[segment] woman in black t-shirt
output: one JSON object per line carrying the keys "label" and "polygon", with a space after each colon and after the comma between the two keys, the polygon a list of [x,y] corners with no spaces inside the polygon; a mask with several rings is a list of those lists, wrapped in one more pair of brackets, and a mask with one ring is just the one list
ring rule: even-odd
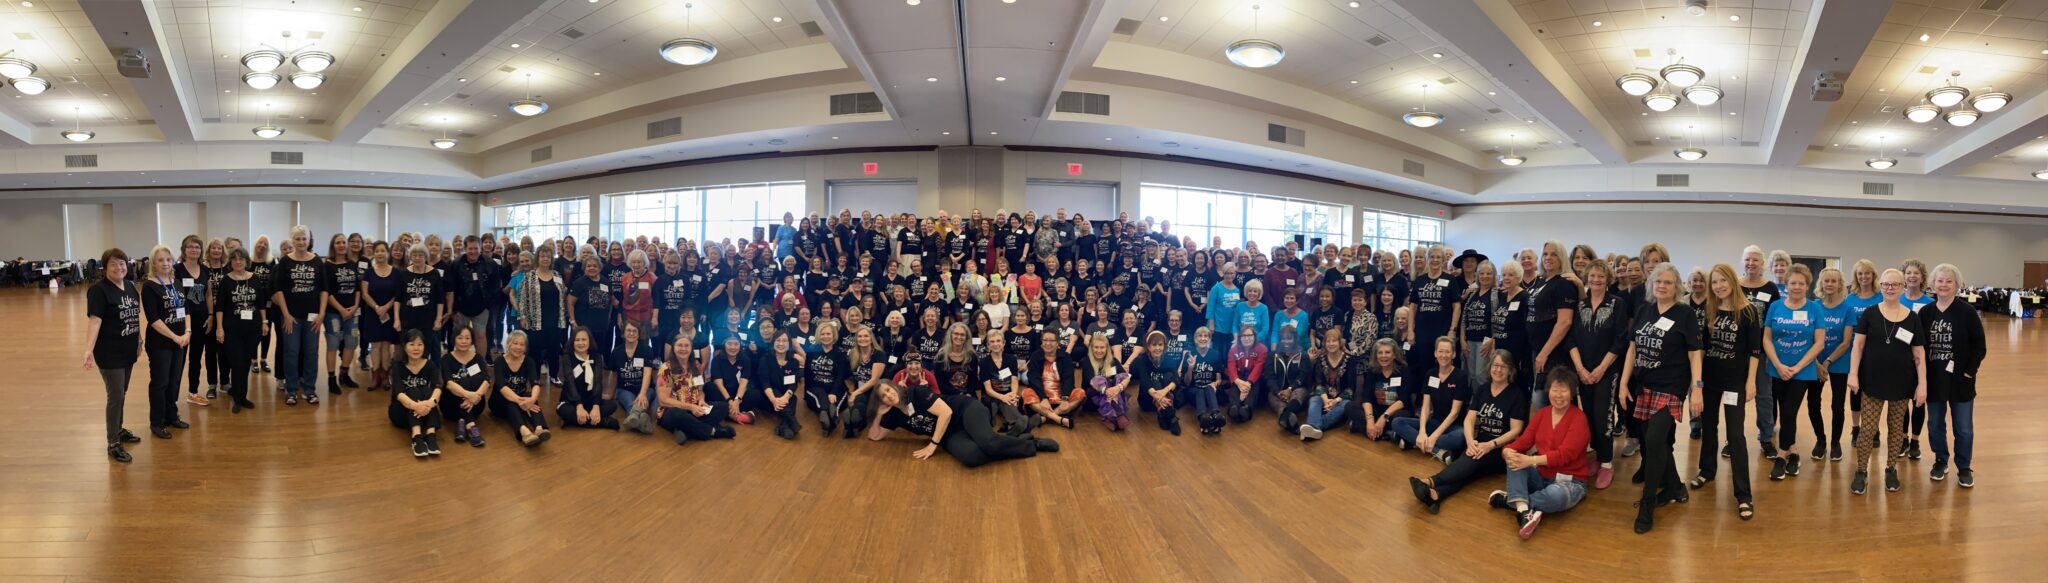
{"label": "woman in black t-shirt", "polygon": [[88,344],[83,363],[85,368],[98,370],[105,386],[107,401],[105,415],[109,458],[126,463],[133,459],[123,448],[122,443],[136,443],[141,440],[122,427],[126,390],[142,341],[143,307],[137,289],[127,282],[128,258],[124,251],[114,247],[101,255],[102,279],[91,286],[87,291]]}
{"label": "woman in black t-shirt", "polygon": [[758,370],[755,376],[762,391],[767,408],[777,416],[778,424],[774,433],[785,440],[794,440],[801,430],[796,418],[796,397],[804,390],[804,368],[803,357],[794,350],[791,335],[786,331],[776,331],[772,337],[769,352],[758,357],[756,364]]}
{"label": "woman in black t-shirt", "polygon": [[402,335],[400,357],[393,367],[392,396],[388,411],[392,424],[409,430],[412,454],[417,458],[440,454],[436,436],[441,423],[441,412],[438,402],[442,395],[442,379],[439,368],[434,365],[427,353],[424,333],[413,328]]}
{"label": "woman in black t-shirt", "polygon": [[[1564,258],[1565,250],[1560,242],[1550,241],[1543,244],[1541,259],[1542,276],[1529,285],[1526,316],[1529,361],[1526,367],[1531,373],[1529,381],[1533,383],[1541,372],[1562,361],[1576,307],[1581,281]],[[1547,406],[1547,390],[1532,390],[1535,410]]]}
{"label": "woman in black t-shirt", "polygon": [[1579,385],[1580,410],[1595,412],[1587,415],[1588,429],[1598,465],[1592,486],[1604,490],[1611,482],[1614,450],[1612,439],[1608,437],[1608,417],[1605,412],[1613,401],[1620,368],[1615,365],[1627,348],[1626,330],[1630,315],[1625,309],[1628,303],[1610,289],[1610,284],[1616,279],[1609,263],[1596,259],[1587,261],[1585,270],[1580,273],[1586,284],[1573,319],[1566,357],[1561,364],[1568,364]]}
{"label": "woman in black t-shirt", "polygon": [[1673,456],[1674,431],[1689,393],[1693,415],[1700,414],[1702,406],[1702,353],[1697,323],[1689,304],[1678,300],[1679,274],[1669,263],[1658,265],[1651,277],[1652,300],[1640,307],[1633,321],[1630,343],[1621,375],[1623,411],[1632,411],[1633,417],[1644,424],[1642,475],[1646,476],[1634,528],[1639,535],[1653,528],[1654,508],[1670,501],[1684,502],[1688,495],[1677,473]]}
{"label": "woman in black t-shirt", "polygon": [[485,441],[476,422],[487,407],[491,392],[490,373],[487,362],[476,351],[474,329],[466,327],[454,329],[453,349],[440,358],[439,366],[444,392],[441,400],[443,417],[455,421],[455,438],[457,442],[467,443],[473,447],[484,447]]}
{"label": "woman in black t-shirt", "polygon": [[1473,387],[1463,422],[1465,441],[1463,455],[1430,478],[1409,477],[1411,492],[1430,514],[1438,513],[1443,498],[1453,495],[1479,478],[1506,473],[1507,467],[1500,449],[1520,437],[1529,416],[1529,399],[1523,386],[1514,382],[1516,367],[1513,356],[1508,351],[1495,351],[1489,360],[1489,385]]}
{"label": "woman in black t-shirt", "polygon": [[316,405],[320,400],[315,385],[320,363],[320,331],[325,293],[321,287],[322,259],[311,251],[311,238],[306,226],[300,225],[291,229],[291,250],[279,259],[273,274],[271,300],[281,311],[281,335],[277,348],[278,371],[284,388],[286,405],[295,405],[300,397]]}
{"label": "woman in black t-shirt", "polygon": [[1035,438],[1029,435],[1013,436],[999,434],[994,430],[990,412],[978,400],[966,395],[942,395],[925,388],[907,388],[892,381],[882,381],[875,390],[882,412],[876,416],[867,436],[876,442],[884,438],[889,430],[901,429],[930,438],[929,444],[913,453],[915,459],[927,459],[942,446],[966,467],[976,467],[994,461],[1035,456],[1039,452],[1057,452],[1059,446],[1054,440]]}
{"label": "woman in black t-shirt", "polygon": [[547,441],[551,436],[540,402],[539,381],[536,362],[527,355],[528,341],[524,331],[513,331],[507,337],[506,352],[492,364],[492,385],[497,392],[491,400],[494,415],[511,423],[522,444],[531,448]]}
{"label": "woman in black t-shirt", "polygon": [[188,306],[174,273],[175,259],[167,246],[156,246],[145,265],[150,275],[142,282],[143,311],[149,324],[144,345],[150,360],[148,393],[152,434],[160,438],[169,438],[169,428],[186,429],[190,425],[180,419],[178,408],[178,383],[185,359],[186,349],[193,335],[188,332],[189,316],[202,311],[203,306]]}
{"label": "woman in black t-shirt", "polygon": [[[571,350],[565,361],[565,382],[555,411],[564,427],[619,429],[619,424],[611,417],[616,407],[611,399],[604,399],[602,387],[607,369],[604,360],[605,356],[593,352],[594,341],[588,329],[579,327],[571,331]],[[631,321],[636,325],[645,325],[638,321]]]}
{"label": "woman in black t-shirt", "polygon": [[1754,399],[1757,377],[1753,371],[1759,367],[1758,347],[1761,343],[1761,317],[1741,292],[1734,269],[1727,264],[1716,264],[1707,278],[1707,293],[1701,299],[1704,316],[1696,320],[1707,323],[1702,330],[1704,357],[1702,367],[1702,413],[1697,416],[1702,435],[1697,456],[1698,473],[1688,486],[1698,490],[1716,478],[1723,421],[1730,439],[1727,445],[1734,478],[1733,495],[1738,504],[1738,516],[1747,521],[1754,515],[1751,492],[1746,440],[1740,439],[1744,422],[1745,404]]}
{"label": "woman in black t-shirt", "polygon": [[1955,458],[1959,487],[1974,487],[1971,459],[1973,444],[1973,402],[1976,395],[1976,376],[1986,352],[1983,325],[1975,307],[1966,302],[1956,300],[1956,294],[1963,286],[1959,269],[1951,264],[1944,263],[1934,267],[1931,273],[1934,301],[1918,310],[1928,332],[1928,409],[1935,465],[1929,474],[1932,480],[1939,481],[1945,478],[1950,460],[1949,427],[1952,414],[1955,441]]}
{"label": "woman in black t-shirt", "polygon": [[1848,386],[1850,391],[1860,399],[1859,426],[1855,453],[1857,470],[1851,484],[1851,492],[1861,496],[1865,491],[1871,451],[1876,445],[1878,424],[1882,415],[1888,451],[1884,457],[1887,491],[1897,491],[1900,485],[1894,465],[1904,447],[1906,417],[1910,408],[1907,400],[1923,404],[1927,398],[1926,331],[1920,316],[1901,303],[1900,298],[1906,287],[1904,273],[1888,268],[1878,277],[1882,301],[1871,309],[1866,309],[1856,324]]}
{"label": "woman in black t-shirt", "polygon": [[416,244],[406,251],[409,266],[398,276],[397,317],[392,320],[393,329],[401,334],[406,330],[419,329],[425,336],[426,345],[431,354],[440,344],[438,335],[448,308],[447,289],[441,277],[429,262],[429,255],[424,245]]}
{"label": "woman in black t-shirt", "polygon": [[1166,335],[1155,330],[1147,335],[1144,342],[1144,352],[1135,356],[1130,366],[1134,379],[1143,393],[1143,397],[1156,411],[1160,428],[1176,436],[1180,435],[1180,426],[1177,415],[1177,408],[1179,404],[1179,370],[1165,358],[1166,346]]}
{"label": "woman in black t-shirt", "polygon": [[271,285],[248,270],[249,256],[238,250],[230,255],[227,272],[221,281],[212,286],[213,296],[210,301],[216,325],[212,333],[224,370],[223,382],[232,402],[231,413],[255,407],[248,397],[248,377],[263,331],[265,310]]}

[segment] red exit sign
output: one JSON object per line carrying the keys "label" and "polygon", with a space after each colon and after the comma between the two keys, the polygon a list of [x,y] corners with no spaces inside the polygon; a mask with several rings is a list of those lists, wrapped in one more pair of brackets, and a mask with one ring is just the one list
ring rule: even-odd
{"label": "red exit sign", "polygon": [[862,164],[862,171],[864,175],[874,175],[878,173],[879,169],[878,163],[872,162],[868,162]]}
{"label": "red exit sign", "polygon": [[1071,176],[1078,176],[1083,174],[1083,164],[1079,163],[1066,163],[1067,174]]}

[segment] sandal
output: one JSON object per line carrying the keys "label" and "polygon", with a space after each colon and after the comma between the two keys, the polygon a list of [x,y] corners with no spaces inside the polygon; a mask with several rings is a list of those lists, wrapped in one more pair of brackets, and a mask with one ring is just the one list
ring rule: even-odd
{"label": "sandal", "polygon": [[1739,518],[1744,521],[1749,521],[1755,516],[1755,510],[1753,504],[1749,502],[1738,503],[1737,511]]}
{"label": "sandal", "polygon": [[1073,417],[1071,416],[1061,418],[1061,420],[1058,424],[1064,428],[1068,429],[1072,429],[1074,425]]}
{"label": "sandal", "polygon": [[1690,489],[1699,490],[1712,481],[1713,480],[1702,475],[1696,475],[1694,479],[1688,484]]}

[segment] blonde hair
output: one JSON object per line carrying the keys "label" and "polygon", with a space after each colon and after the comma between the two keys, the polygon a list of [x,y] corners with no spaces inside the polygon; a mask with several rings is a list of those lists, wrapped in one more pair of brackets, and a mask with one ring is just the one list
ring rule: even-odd
{"label": "blonde hair", "polygon": [[1571,265],[1571,257],[1568,253],[1568,249],[1559,240],[1550,240],[1543,243],[1544,251],[1548,251],[1554,247],[1559,255],[1560,267],[1557,273],[1548,273],[1541,263],[1541,255],[1538,255],[1538,267],[1547,276],[1563,275],[1576,276]]}
{"label": "blonde hair", "polygon": [[[1958,292],[1964,287],[1963,278],[1958,267],[1949,263],[1942,263],[1935,266],[1932,271],[1925,279],[1931,289],[1932,282],[1939,273],[1947,272],[1954,281]],[[152,260],[154,256],[154,251],[152,251]]]}
{"label": "blonde hair", "polygon": [[[172,256],[173,264],[177,263],[178,258],[176,254],[171,251],[170,247],[163,245],[156,245],[151,250],[147,256],[148,258],[147,262],[148,266],[147,271],[150,277],[156,276],[156,264],[155,257],[160,253]],[[172,269],[174,274],[174,267],[166,269]]]}
{"label": "blonde hair", "polygon": [[1827,294],[1825,286],[1816,284],[1819,295],[1825,303],[1838,303],[1847,297],[1847,287],[1842,271],[1836,267],[1827,267],[1822,269],[1817,277],[1819,281],[1824,282],[1831,277],[1838,282],[1837,291],[1833,294]]}
{"label": "blonde hair", "polygon": [[1638,257],[1646,260],[1653,251],[1660,256],[1660,262],[1672,262],[1669,250],[1662,243],[1652,242],[1644,245],[1640,250]]}
{"label": "blonde hair", "polygon": [[[1874,263],[1868,259],[1860,259],[1853,264],[1850,278],[1847,283],[1851,293],[1861,295],[1864,291],[1874,295],[1878,293],[1877,285],[1879,280],[1880,273],[1875,267]],[[1871,280],[1868,288],[1860,288],[1854,276],[1867,271],[1871,274]]]}
{"label": "blonde hair", "polygon": [[1674,302],[1683,303],[1690,303],[1689,290],[1680,276],[1676,267],[1667,261],[1656,265],[1648,274],[1648,281],[1652,286],[1660,275],[1668,271],[1674,278]]}

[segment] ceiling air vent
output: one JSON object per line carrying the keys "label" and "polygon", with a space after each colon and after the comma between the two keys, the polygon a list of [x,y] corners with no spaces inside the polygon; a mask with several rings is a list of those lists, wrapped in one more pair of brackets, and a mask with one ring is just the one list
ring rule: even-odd
{"label": "ceiling air vent", "polygon": [[1759,147],[1761,142],[1754,141],[1740,141],[1739,144],[1743,147]]}
{"label": "ceiling air vent", "polygon": [[156,125],[155,119],[144,119],[140,120],[136,120],[137,125],[152,126]]}
{"label": "ceiling air vent", "polygon": [[1489,108],[1484,111],[1490,114],[1501,114],[1505,112],[1498,108]]}
{"label": "ceiling air vent", "polygon": [[309,125],[324,125],[328,123],[328,120],[324,119],[310,119],[305,122]]}
{"label": "ceiling air vent", "polygon": [[31,41],[37,39],[36,35],[30,32],[16,32],[15,35],[18,40]]}
{"label": "ceiling air vent", "polygon": [[799,26],[805,36],[812,38],[820,37],[824,35],[822,28],[814,21],[799,22]]}
{"label": "ceiling air vent", "polygon": [[1894,196],[1894,183],[1867,182],[1863,182],[1863,194],[1867,195],[1884,196]]}
{"label": "ceiling air vent", "polygon": [[467,100],[473,97],[473,95],[465,93],[456,93],[452,96],[458,100]]}
{"label": "ceiling air vent", "polygon": [[1103,94],[1063,91],[1056,103],[1056,112],[1089,114],[1096,115],[1110,115],[1110,96]]}
{"label": "ceiling air vent", "polygon": [[32,122],[32,126],[43,128],[50,128],[55,126],[52,122],[44,121]]}
{"label": "ceiling air vent", "polygon": [[205,117],[200,120],[204,123],[220,123],[222,120],[222,118],[216,117]]}
{"label": "ceiling air vent", "polygon": [[508,65],[504,65],[506,66],[502,66],[497,70],[500,72],[510,73],[516,71],[518,68]]}
{"label": "ceiling air vent", "polygon": [[1421,177],[1425,175],[1425,165],[1417,161],[1403,159],[1403,173]]}
{"label": "ceiling air vent", "polygon": [[270,163],[274,165],[303,165],[304,161],[304,156],[303,152],[290,152],[276,151],[271,153],[270,158]]}
{"label": "ceiling air vent", "polygon": [[1644,140],[1636,140],[1631,143],[1635,146],[1640,147],[1647,147],[1654,146],[1652,142]]}
{"label": "ceiling air vent", "polygon": [[1689,174],[1658,174],[1656,177],[1656,185],[1659,187],[1689,187]]}
{"label": "ceiling air vent", "polygon": [[2008,0],[1984,0],[1978,7],[1979,10],[1990,11],[1997,11],[2001,10],[2008,4]]}
{"label": "ceiling air vent", "polygon": [[831,95],[829,100],[830,108],[830,115],[845,115],[883,113],[884,109],[876,93],[872,92]]}
{"label": "ceiling air vent", "polygon": [[1274,124],[1268,124],[1268,138],[1270,142],[1283,143],[1296,146],[1305,146],[1305,132],[1300,129]]}
{"label": "ceiling air vent", "polygon": [[1376,35],[1365,40],[1364,42],[1370,46],[1378,47],[1391,41],[1382,35]]}
{"label": "ceiling air vent", "polygon": [[534,149],[530,153],[530,162],[535,163],[548,160],[552,158],[552,145]]}
{"label": "ceiling air vent", "polygon": [[1125,18],[1118,21],[1113,30],[1113,34],[1117,35],[1128,36],[1134,35],[1142,23],[1138,20]]}
{"label": "ceiling air vent", "polygon": [[1825,151],[1827,147],[1816,145],[1810,145],[1805,149],[1808,151]]}
{"label": "ceiling air vent", "polygon": [[578,39],[586,35],[586,33],[573,27],[571,27],[560,30],[558,34],[570,39]]}
{"label": "ceiling air vent", "polygon": [[646,127],[646,139],[650,140],[660,138],[679,135],[681,130],[680,117],[675,117],[648,123]]}
{"label": "ceiling air vent", "polygon": [[98,161],[98,156],[94,154],[86,154],[82,155],[65,155],[65,168],[95,168],[99,166]]}

